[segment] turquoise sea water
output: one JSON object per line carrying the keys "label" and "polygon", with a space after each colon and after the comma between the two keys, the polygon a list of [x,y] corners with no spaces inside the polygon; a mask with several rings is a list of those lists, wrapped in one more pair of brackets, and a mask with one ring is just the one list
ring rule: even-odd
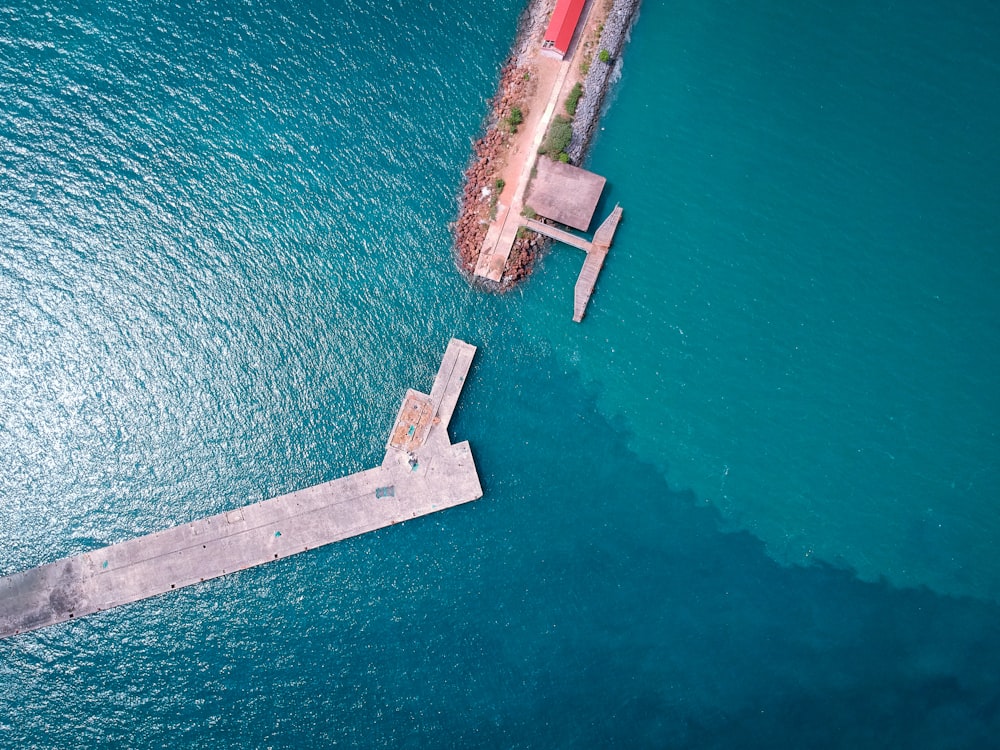
{"label": "turquoise sea water", "polygon": [[1000,725],[1000,565],[995,557],[997,268],[999,202],[997,11],[985,2],[945,11],[932,5],[728,3],[645,3],[591,159],[627,215],[584,324],[570,322],[578,251],[556,248],[524,289],[499,299],[471,291],[453,270],[448,230],[462,173],[521,7],[512,0],[481,8],[455,2],[357,3],[69,4],[47,11],[21,2],[0,12],[0,534],[0,572],[10,572],[373,465],[404,388],[427,388],[451,334],[481,346],[451,432],[471,441],[487,495],[480,502],[149,601],[0,643],[0,747],[437,747],[990,747]]}
{"label": "turquoise sea water", "polygon": [[[636,453],[658,465],[673,485],[693,488],[701,501],[715,505],[733,527],[750,529],[780,562],[804,562],[814,557],[855,570],[862,578],[1000,601],[1000,515],[995,512],[1000,473],[997,372],[1000,368],[1000,221],[1000,155],[995,136],[1000,118],[1000,57],[995,40],[1000,11],[988,3],[947,11],[927,2],[902,12],[889,2],[839,8],[818,3],[711,3],[683,9],[649,2],[627,56],[617,102],[607,116],[592,166],[613,176],[609,199],[626,205],[630,219],[602,291],[588,331],[553,343],[596,386],[603,412],[629,425]],[[552,323],[532,309],[526,324],[541,336]]]}

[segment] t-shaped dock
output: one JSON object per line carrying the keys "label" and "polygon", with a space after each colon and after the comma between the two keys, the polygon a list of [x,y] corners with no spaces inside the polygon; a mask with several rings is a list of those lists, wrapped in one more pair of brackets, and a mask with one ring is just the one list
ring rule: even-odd
{"label": "t-shaped dock", "polygon": [[429,395],[408,390],[391,432],[381,466],[305,489],[0,578],[0,638],[81,617],[251,567],[480,498],[483,492],[467,440],[452,445],[447,430],[477,348],[456,339],[451,339]]}

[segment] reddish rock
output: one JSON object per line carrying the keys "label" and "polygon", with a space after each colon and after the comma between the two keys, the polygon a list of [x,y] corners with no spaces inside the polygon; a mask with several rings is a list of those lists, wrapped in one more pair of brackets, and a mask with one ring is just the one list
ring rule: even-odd
{"label": "reddish rock", "polygon": [[[453,224],[456,258],[459,268],[470,275],[475,267],[488,224],[490,197],[483,195],[483,188],[492,188],[496,178],[492,165],[497,164],[508,139],[507,133],[501,130],[500,123],[509,116],[512,108],[522,98],[526,85],[523,72],[511,61],[503,66],[497,93],[490,103],[489,127],[483,136],[472,143],[473,159],[464,172],[465,183],[460,193],[459,216]],[[500,288],[508,289],[529,274],[539,245],[533,237],[526,237],[516,242],[510,265]]]}

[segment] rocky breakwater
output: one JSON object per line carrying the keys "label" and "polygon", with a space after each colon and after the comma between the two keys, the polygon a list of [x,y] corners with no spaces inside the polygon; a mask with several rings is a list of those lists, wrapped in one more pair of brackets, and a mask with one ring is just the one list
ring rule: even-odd
{"label": "rocky breakwater", "polygon": [[[584,95],[580,100],[573,123],[573,137],[567,150],[570,160],[576,164],[581,163],[597,125],[606,93],[616,77],[615,72],[620,67],[620,55],[628,36],[628,32],[637,14],[641,0],[615,0],[604,24],[601,36],[584,82]],[[600,59],[602,50],[607,51],[608,61],[604,62]]]}
{"label": "rocky breakwater", "polygon": [[551,246],[551,240],[534,232],[522,230],[514,241],[499,288],[500,291],[506,291],[519,283],[530,275],[535,261],[543,249]]}
{"label": "rocky breakwater", "polygon": [[[474,270],[499,194],[496,183],[506,165],[506,156],[511,143],[510,115],[514,107],[521,107],[526,100],[533,73],[532,63],[556,0],[530,0],[519,19],[517,33],[510,56],[502,68],[497,95],[491,100],[484,135],[473,144],[473,158],[464,175],[465,182],[459,198],[459,212],[454,227],[456,261],[461,271],[470,281],[474,281]],[[506,290],[529,274],[531,265],[540,248],[546,243],[544,239],[530,232],[524,233],[516,239],[502,280],[499,285],[476,278],[478,285],[495,290]]]}
{"label": "rocky breakwater", "polygon": [[455,247],[458,265],[464,274],[471,279],[489,224],[495,211],[500,191],[497,184],[503,169],[511,138],[512,112],[523,100],[530,76],[526,67],[518,65],[513,57],[502,68],[498,94],[491,100],[486,132],[473,145],[473,159],[464,174],[465,183],[460,196],[459,215],[454,225]]}

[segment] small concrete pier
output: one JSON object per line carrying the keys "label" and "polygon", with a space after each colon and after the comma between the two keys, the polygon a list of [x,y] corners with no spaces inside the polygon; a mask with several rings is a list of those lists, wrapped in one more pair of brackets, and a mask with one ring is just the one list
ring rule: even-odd
{"label": "small concrete pier", "polygon": [[429,394],[408,390],[391,431],[381,466],[325,483],[0,578],[0,638],[75,619],[285,557],[480,498],[483,493],[468,442],[452,444],[447,431],[477,348],[452,338]]}

